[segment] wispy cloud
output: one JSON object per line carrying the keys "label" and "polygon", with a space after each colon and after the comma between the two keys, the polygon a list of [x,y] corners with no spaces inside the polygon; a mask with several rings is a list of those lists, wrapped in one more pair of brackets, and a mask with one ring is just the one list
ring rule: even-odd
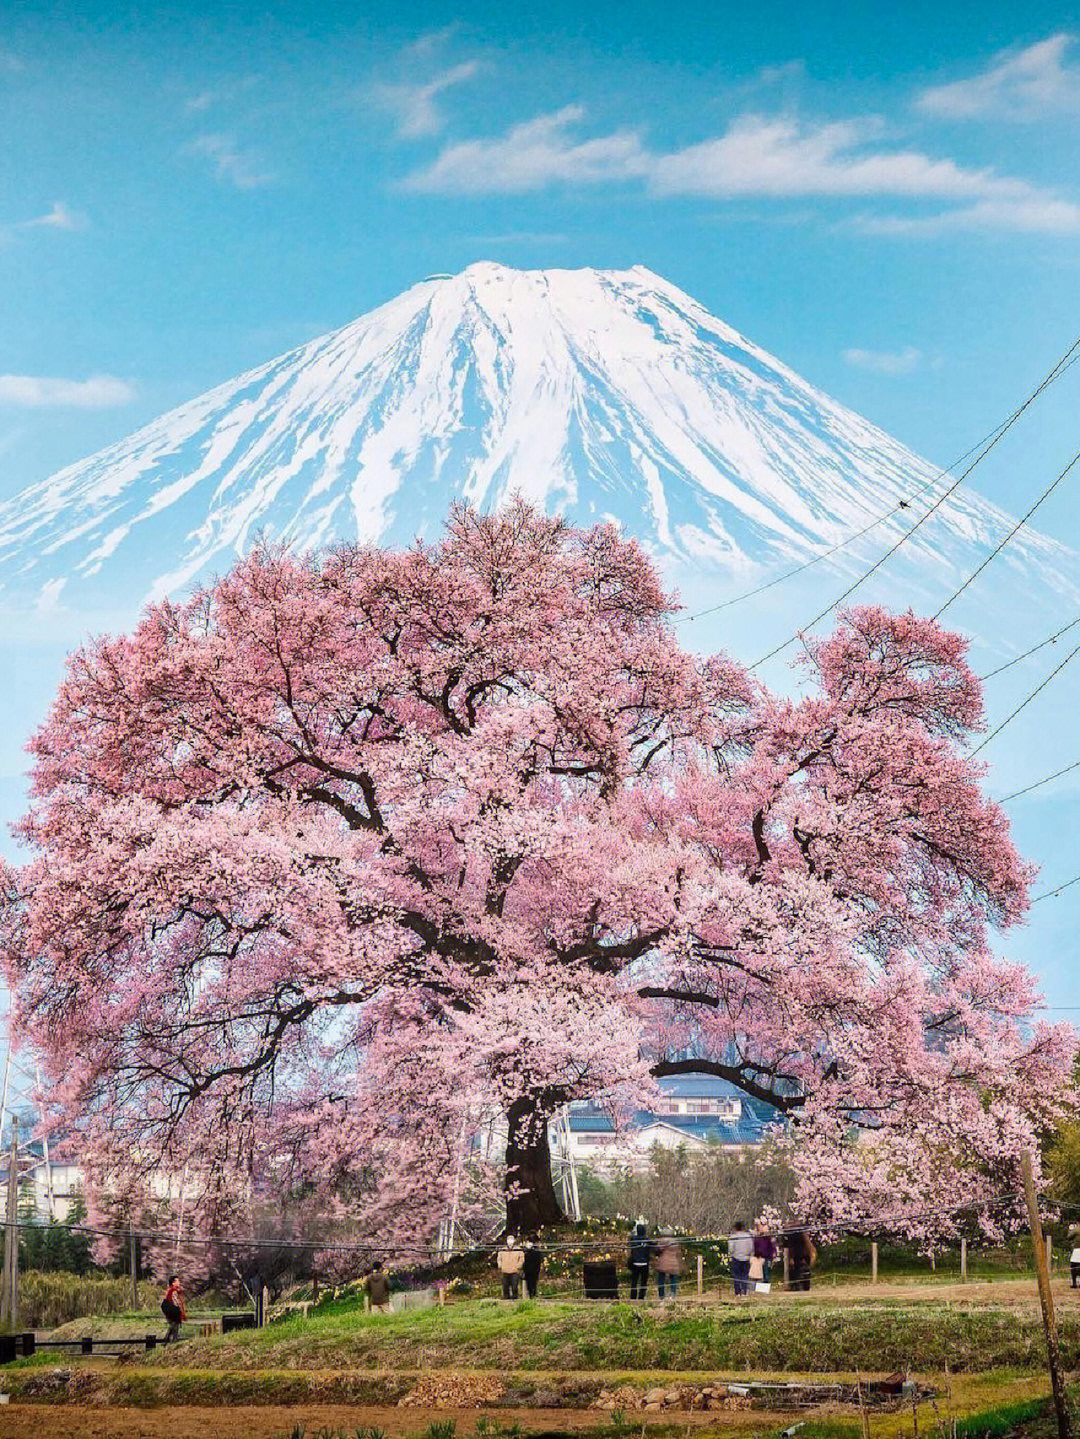
{"label": "wispy cloud", "polygon": [[47,211],[40,214],[5,226],[0,224],[0,242],[10,239],[27,232],[39,230],[70,231],[88,230],[90,222],[86,213],[72,210],[64,201],[55,201]]}
{"label": "wispy cloud", "polygon": [[947,203],[951,208],[940,216],[886,217],[879,222],[884,230],[910,223],[912,235],[948,225],[1064,233],[1078,228],[1080,207],[1021,178],[1003,175],[988,167],[974,168],[915,149],[889,146],[882,121],[865,119],[812,124],[788,117],[740,116],[722,134],[670,152],[650,150],[637,130],[625,129],[593,137],[583,136],[584,108],[572,105],[510,128],[504,135],[448,144],[430,165],[406,178],[404,187],[416,191],[457,194],[524,193],[559,183],[580,185],[641,181],[656,195],[702,197],[719,200],[758,198],[874,199]]}
{"label": "wispy cloud", "polygon": [[136,388],[128,381],[110,375],[96,375],[84,380],[11,374],[0,374],[0,404],[14,407],[40,409],[65,407],[87,409],[109,408],[126,404],[135,398]]}
{"label": "wispy cloud", "polygon": [[416,191],[474,194],[489,193],[522,193],[540,189],[557,182],[590,183],[645,177],[651,162],[636,131],[626,130],[592,139],[576,139],[571,131],[584,119],[584,107],[572,105],[512,127],[504,136],[456,143],[447,146],[430,166],[406,178],[404,187]]}
{"label": "wispy cloud", "polygon": [[888,376],[897,376],[910,373],[919,367],[923,355],[919,349],[909,346],[897,351],[878,351],[859,348],[850,348],[843,351],[843,359],[851,366]]}
{"label": "wispy cloud", "polygon": [[184,148],[184,153],[208,160],[217,179],[243,190],[253,189],[272,183],[276,176],[264,169],[254,154],[241,148],[233,136],[224,134],[202,134]]}
{"label": "wispy cloud", "polygon": [[963,199],[987,196],[1020,197],[1032,193],[1026,181],[998,176],[990,169],[972,169],[910,149],[887,149],[880,144],[880,122],[858,120],[806,125],[791,119],[747,115],[736,120],[724,135],[654,158],[650,174],[655,188],[663,193],[696,194],[715,197],[748,196],[890,197]]}
{"label": "wispy cloud", "polygon": [[854,227],[864,234],[928,237],[965,231],[1000,231],[1031,234],[1062,235],[1080,234],[1080,205],[1052,195],[1035,192],[1027,197],[988,199],[926,215],[863,215],[855,218]]}
{"label": "wispy cloud", "polygon": [[70,231],[87,229],[89,224],[88,218],[84,213],[73,211],[62,201],[54,201],[50,209],[45,213],[23,222],[20,227],[26,229],[45,228]]}
{"label": "wispy cloud", "polygon": [[399,135],[404,138],[418,138],[441,133],[447,123],[437,100],[447,90],[473,79],[481,68],[479,60],[471,59],[448,68],[422,83],[378,83],[371,88],[370,94],[374,102],[397,116]]}
{"label": "wispy cloud", "polygon": [[937,116],[955,119],[982,118],[1027,121],[1055,112],[1080,110],[1080,65],[1066,63],[1066,55],[1074,45],[1076,36],[1060,32],[1018,51],[1002,52],[986,70],[974,76],[928,88],[919,95],[916,103],[921,110]]}

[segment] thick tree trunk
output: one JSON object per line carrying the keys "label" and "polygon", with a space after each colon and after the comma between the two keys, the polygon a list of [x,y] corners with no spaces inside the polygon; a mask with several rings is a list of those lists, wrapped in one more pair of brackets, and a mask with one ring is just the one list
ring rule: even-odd
{"label": "thick tree trunk", "polygon": [[533,1096],[524,1096],[513,1102],[508,1114],[508,1134],[506,1156],[506,1180],[507,1233],[523,1236],[560,1222],[563,1218],[554,1190],[548,1134],[548,1115]]}

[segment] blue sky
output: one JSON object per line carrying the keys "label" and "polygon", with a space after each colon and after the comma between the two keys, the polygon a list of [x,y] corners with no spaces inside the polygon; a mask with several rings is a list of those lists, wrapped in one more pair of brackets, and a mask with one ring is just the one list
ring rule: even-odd
{"label": "blue sky", "polygon": [[[1009,3],[679,6],[589,3],[296,5],[250,8],[23,4],[0,13],[0,498],[121,436],[175,403],[356,316],[431,272],[455,271],[482,257],[524,267],[644,264],[668,277],[812,381],[936,461],[947,463],[998,422],[1080,332],[1080,7]],[[1077,449],[1080,365],[979,474],[983,492],[1019,511]],[[1080,871],[1072,777],[1017,812],[1018,837],[1054,884]],[[1046,961],[1039,946],[1067,943],[1080,908],[1069,901],[1025,941],[1026,956],[1049,973],[1059,1002],[1072,997],[1071,958]],[[1066,485],[1040,514],[1041,527],[1080,548],[1080,506]],[[1038,754],[1038,726],[1016,726],[1016,744],[1029,747],[1031,779],[1080,754]],[[1076,682],[1055,692],[1058,706],[1080,699]]]}

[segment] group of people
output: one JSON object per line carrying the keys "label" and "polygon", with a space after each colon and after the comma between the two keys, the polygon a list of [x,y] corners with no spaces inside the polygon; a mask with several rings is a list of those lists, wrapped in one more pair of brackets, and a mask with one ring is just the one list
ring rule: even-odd
{"label": "group of people", "polygon": [[540,1274],[544,1263],[544,1254],[535,1235],[528,1237],[520,1243],[514,1234],[508,1234],[502,1247],[496,1253],[496,1263],[501,1277],[503,1298],[515,1300],[520,1297],[521,1282],[524,1281],[528,1298],[533,1299],[537,1297]]}
{"label": "group of people", "polygon": [[[734,1291],[737,1297],[768,1290],[772,1268],[784,1248],[788,1252],[789,1290],[809,1290],[816,1250],[806,1229],[795,1229],[774,1237],[766,1220],[758,1220],[751,1230],[742,1220],[736,1224],[727,1242]],[[647,1298],[650,1272],[655,1275],[658,1298],[674,1300],[684,1268],[684,1249],[670,1228],[660,1227],[650,1236],[645,1219],[639,1219],[631,1233],[627,1258],[632,1302]],[[536,1235],[522,1240],[509,1233],[495,1255],[504,1300],[518,1300],[523,1280],[528,1298],[536,1298],[545,1255]]]}
{"label": "group of people", "polygon": [[635,1226],[630,1241],[628,1256],[631,1300],[644,1300],[647,1295],[650,1266],[656,1275],[658,1298],[676,1298],[679,1278],[683,1272],[684,1262],[683,1249],[670,1229],[659,1228],[655,1237],[649,1237],[645,1220],[639,1220]]}

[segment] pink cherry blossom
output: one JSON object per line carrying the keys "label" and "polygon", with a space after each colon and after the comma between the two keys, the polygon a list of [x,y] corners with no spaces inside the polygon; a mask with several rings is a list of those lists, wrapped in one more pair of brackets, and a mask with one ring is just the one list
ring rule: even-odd
{"label": "pink cherry blossom", "polygon": [[[721,1075],[786,1116],[803,1214],[825,1224],[879,1212],[926,1234],[954,1221],[913,1217],[1016,1187],[1016,1160],[1067,1102],[1074,1031],[1030,1022],[1038,996],[1029,974],[992,954],[995,933],[1023,919],[1030,876],[964,745],[981,720],[981,697],[960,639],[927,620],[868,607],[842,616],[832,637],[807,644],[805,697],[774,697],[730,659],[683,652],[670,625],[673,607],[644,553],[607,526],[579,531],[517,503],[496,517],[455,509],[440,544],[396,552],[350,546],[308,558],[262,548],[188,603],[153,606],[132,634],[95,641],[74,654],[48,720],[33,740],[32,805],[19,830],[33,857],[3,872],[0,936],[22,1036],[46,1065],[54,1122],[79,1135],[101,1206],[136,1205],[160,1175],[186,1175],[187,1225],[229,1225],[257,1193],[305,1193],[356,1236],[427,1235],[452,1203],[478,1213],[501,1191],[518,1232],[557,1218],[546,1139],[550,1116],[576,1098],[632,1107],[662,1075],[691,1069]],[[506,1167],[498,1173],[475,1140],[501,1114],[510,1125]]]}

